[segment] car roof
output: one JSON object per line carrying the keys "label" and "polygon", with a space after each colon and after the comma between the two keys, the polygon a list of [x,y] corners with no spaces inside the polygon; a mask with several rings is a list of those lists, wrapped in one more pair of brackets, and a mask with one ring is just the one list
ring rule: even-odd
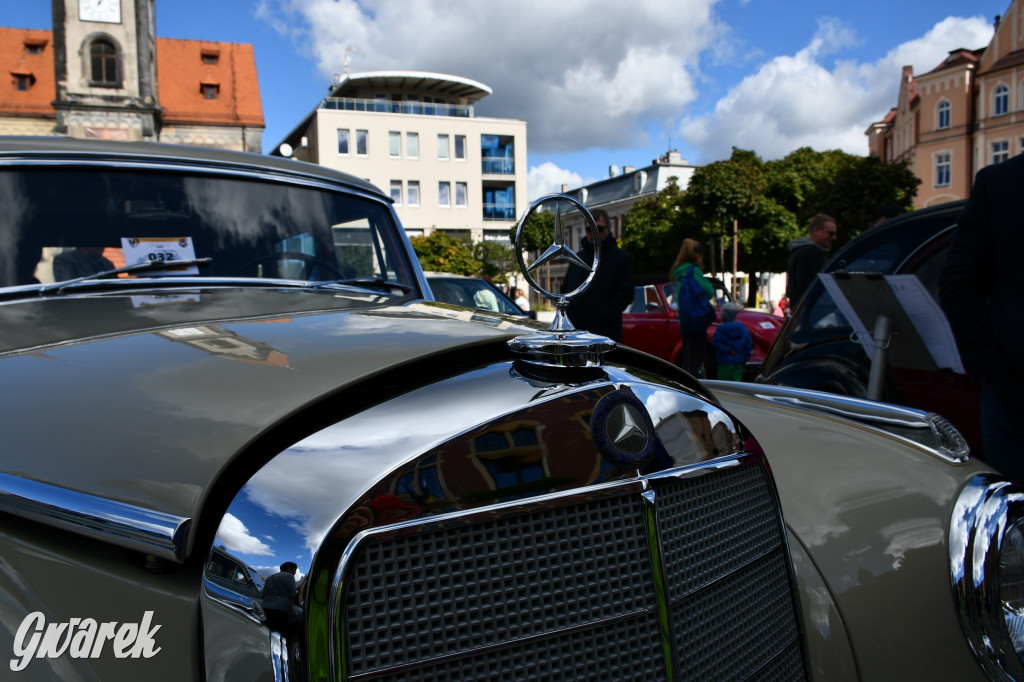
{"label": "car roof", "polygon": [[877,244],[888,241],[898,244],[900,248],[900,255],[895,264],[901,263],[930,237],[953,225],[967,201],[958,200],[931,207],[914,210],[883,222],[862,232],[835,252],[823,267],[823,271],[830,272],[844,267],[844,263],[853,261],[858,255],[874,248]]}
{"label": "car roof", "polygon": [[318,165],[285,158],[238,151],[148,142],[128,142],[36,136],[0,136],[0,164],[25,160],[43,161],[50,160],[93,162],[97,161],[170,164],[192,165],[283,174],[302,177],[344,186],[372,194],[389,202],[391,198],[374,185],[354,176]]}

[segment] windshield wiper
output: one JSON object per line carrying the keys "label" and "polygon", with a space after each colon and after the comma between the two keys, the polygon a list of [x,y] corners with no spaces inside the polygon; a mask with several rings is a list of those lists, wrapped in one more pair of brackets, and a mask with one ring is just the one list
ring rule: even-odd
{"label": "windshield wiper", "polygon": [[382,277],[378,277],[354,278],[316,283],[310,283],[311,288],[318,288],[323,286],[336,285],[348,285],[359,286],[367,288],[385,288],[389,289],[396,288],[406,293],[414,290],[414,287],[403,283],[383,279]]}
{"label": "windshield wiper", "polygon": [[39,288],[38,295],[45,295],[51,291],[61,292],[64,288],[81,282],[107,278],[123,273],[134,273],[154,270],[193,266],[204,266],[212,263],[212,257],[176,260],[168,261],[146,261],[67,280],[52,283]]}

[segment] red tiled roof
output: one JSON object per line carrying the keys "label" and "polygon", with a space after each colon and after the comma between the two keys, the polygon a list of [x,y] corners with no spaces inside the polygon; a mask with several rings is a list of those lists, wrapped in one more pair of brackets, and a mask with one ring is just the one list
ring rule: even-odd
{"label": "red tiled roof", "polygon": [[[0,26],[0,114],[7,115],[55,118],[55,112],[51,104],[55,96],[54,73],[51,32],[46,30],[6,28]],[[15,75],[29,76],[34,79],[32,86],[26,91],[17,91]],[[42,46],[40,54],[26,54],[26,44]]]}
{"label": "red tiled roof", "polygon": [[[263,127],[264,121],[255,61],[252,45],[245,44],[158,38],[156,47],[158,92],[165,123],[215,123]],[[202,84],[219,86],[216,99],[205,99],[201,89]],[[203,55],[217,56],[215,64],[204,63]]]}
{"label": "red tiled roof", "polygon": [[989,73],[1003,69],[1019,65],[1024,63],[1024,50],[1021,50],[1012,52],[1001,58],[988,69],[980,73]]}
{"label": "red tiled roof", "polygon": [[[264,127],[264,120],[253,48],[248,44],[157,38],[157,66],[158,92],[163,121],[170,123],[238,125]],[[51,30],[0,28],[0,115],[14,115],[56,117],[52,102],[55,97],[54,67]],[[35,79],[32,87],[25,91],[17,91],[15,75],[31,75]],[[217,86],[219,95],[214,99],[206,99],[200,86],[204,84]],[[26,54],[26,44],[44,45],[40,55]],[[217,57],[215,64],[204,63],[203,54]]]}
{"label": "red tiled roof", "polygon": [[950,51],[946,59],[940,64],[928,73],[933,73],[947,69],[961,66],[965,64],[977,64],[980,60],[981,53],[985,50],[981,49],[974,50],[963,48]]}

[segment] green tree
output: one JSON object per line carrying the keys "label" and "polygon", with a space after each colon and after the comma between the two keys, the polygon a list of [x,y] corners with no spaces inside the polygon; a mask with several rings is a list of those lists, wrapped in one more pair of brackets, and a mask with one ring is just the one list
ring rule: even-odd
{"label": "green tree", "polygon": [[[724,254],[724,264],[721,257],[706,264],[711,271],[730,270],[732,265],[731,253],[735,243],[739,270],[754,274],[766,271],[778,271],[785,268],[785,247],[797,231],[794,215],[783,200],[798,191],[801,178],[797,176],[777,176],[774,168],[760,159],[754,152],[734,148],[730,159],[713,163],[697,169],[691,179],[684,201],[704,227],[706,244],[722,247],[718,254]],[[756,296],[755,286],[751,286],[749,291],[751,299]]]}
{"label": "green tree", "polygon": [[[524,225],[521,245],[526,252],[534,252],[546,249],[551,243],[554,232],[554,222],[555,216],[553,212],[545,211],[534,211],[527,219]],[[515,226],[510,229],[509,236],[509,242],[514,245],[517,227]]]}
{"label": "green tree", "polygon": [[511,245],[502,241],[489,241],[485,240],[473,245],[472,250],[473,257],[481,263],[480,275],[486,276],[500,282],[507,282],[506,274],[515,262],[515,254]]}
{"label": "green tree", "polygon": [[683,207],[683,194],[676,177],[670,177],[665,188],[654,196],[632,205],[626,215],[622,236],[622,246],[632,256],[635,273],[646,274],[667,273],[684,237],[693,235],[688,232],[692,229],[692,217]]}
{"label": "green tree", "polygon": [[455,239],[441,231],[436,231],[428,236],[420,236],[409,238],[424,271],[431,271],[446,272],[463,275],[474,275],[479,274],[482,263],[474,257],[472,250],[465,242]]}
{"label": "green tree", "polygon": [[[894,201],[910,209],[920,181],[910,170],[905,162],[888,164],[873,156],[862,157],[835,150],[820,152],[805,147],[792,152],[783,159],[770,163],[779,182],[774,188],[781,200],[795,215],[802,234],[812,215],[826,213],[835,219],[839,228],[839,237],[833,249],[848,241],[872,224],[877,209]],[[788,179],[789,185],[786,191],[779,191],[784,179]]]}

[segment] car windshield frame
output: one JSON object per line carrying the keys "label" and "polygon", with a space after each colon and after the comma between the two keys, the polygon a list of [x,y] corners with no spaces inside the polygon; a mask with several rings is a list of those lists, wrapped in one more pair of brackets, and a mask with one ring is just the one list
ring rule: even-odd
{"label": "car windshield frame", "polygon": [[[121,282],[137,285],[140,279],[185,278],[189,281],[235,278],[323,284],[342,283],[404,296],[421,296],[424,289],[407,239],[389,203],[371,194],[311,176],[291,176],[286,173],[179,163],[126,162],[122,159],[60,162],[52,159],[42,162],[0,163],[0,194],[9,208],[0,219],[0,287],[27,287],[45,291],[63,290],[63,286],[103,278],[104,289]],[[182,262],[195,259],[191,267],[125,269],[148,258]]]}

